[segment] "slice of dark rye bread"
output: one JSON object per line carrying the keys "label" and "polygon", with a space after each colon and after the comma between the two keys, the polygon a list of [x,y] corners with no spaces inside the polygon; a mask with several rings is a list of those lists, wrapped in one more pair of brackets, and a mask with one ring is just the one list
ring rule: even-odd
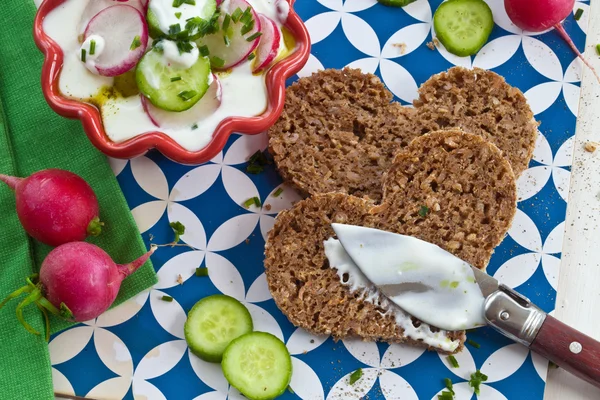
{"label": "slice of dark rye bread", "polygon": [[356,69],[324,70],[299,80],[287,89],[284,110],[279,120],[269,131],[269,149],[283,178],[306,195],[336,191],[380,201],[382,194],[382,177],[391,164],[395,153],[416,137],[434,130],[461,127],[467,132],[481,135],[499,147],[512,164],[517,177],[527,166],[531,158],[537,133],[537,124],[523,94],[517,89],[507,84],[502,77],[490,71],[454,67],[447,72],[433,76],[419,90],[420,98],[414,102],[415,108],[404,107],[392,101],[393,96],[375,75],[365,74]]}
{"label": "slice of dark rye bread", "polygon": [[532,156],[536,141],[538,125],[524,95],[520,90],[507,84],[504,78],[496,73],[478,68],[468,69],[461,67],[454,67],[445,72],[432,76],[419,88],[419,99],[414,101],[414,106],[418,109],[419,121],[427,131],[457,127],[466,132],[480,135],[497,146],[509,161],[517,179],[527,167]]}
{"label": "slice of dark rye bread", "polygon": [[[281,212],[268,236],[265,251],[265,267],[269,288],[277,305],[293,324],[317,334],[332,334],[336,339],[355,336],[368,340],[380,340],[424,345],[424,343],[405,336],[392,317],[373,304],[364,300],[360,292],[351,292],[349,288],[341,283],[336,271],[330,267],[324,252],[324,241],[335,235],[331,227],[333,222],[367,226],[415,236],[439,245],[461,258],[481,268],[485,266],[494,248],[507,232],[516,209],[516,190],[514,176],[509,165],[496,147],[477,136],[456,131],[435,132],[419,137],[398,154],[385,180],[385,196],[381,205],[375,207],[371,201],[340,193],[319,194],[299,202],[292,209]],[[464,341],[464,332],[446,332],[447,337],[452,340]],[[429,209],[424,217],[418,213],[424,205]],[[415,319],[413,325],[421,325]]]}

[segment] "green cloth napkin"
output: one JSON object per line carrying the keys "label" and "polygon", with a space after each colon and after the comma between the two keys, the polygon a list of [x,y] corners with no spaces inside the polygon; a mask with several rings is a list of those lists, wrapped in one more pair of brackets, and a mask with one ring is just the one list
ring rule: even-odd
{"label": "green cloth napkin", "polygon": [[[24,176],[45,168],[61,168],[75,172],[88,181],[97,194],[100,204],[100,217],[106,224],[101,235],[90,241],[102,247],[118,263],[126,263],[143,254],[146,249],[122,193],[105,157],[89,142],[78,121],[67,120],[55,114],[45,102],[41,89],[40,80],[43,57],[33,42],[33,22],[36,10],[33,0],[2,0],[0,11],[0,115],[0,173]],[[0,399],[53,399],[53,392],[48,348],[44,338],[29,333],[16,321],[15,310],[18,301],[11,301],[0,312]],[[29,238],[23,230],[16,216],[13,192],[3,184],[0,188],[0,299],[25,284],[25,277],[38,270],[44,258],[51,248]],[[156,277],[152,264],[148,262],[123,283],[115,305],[124,301],[156,283]],[[44,332],[42,316],[33,305],[25,314],[27,321],[40,332]],[[52,334],[72,325],[54,318],[51,322]]]}

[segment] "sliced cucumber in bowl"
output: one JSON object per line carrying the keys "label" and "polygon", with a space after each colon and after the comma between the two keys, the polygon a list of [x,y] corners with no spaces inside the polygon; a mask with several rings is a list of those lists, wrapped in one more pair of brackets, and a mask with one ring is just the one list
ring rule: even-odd
{"label": "sliced cucumber in bowl", "polygon": [[179,52],[174,42],[164,40],[145,54],[138,64],[136,71],[136,82],[140,91],[154,106],[167,111],[181,112],[192,108],[204,95],[208,89],[211,75],[210,63],[207,57],[200,56],[197,48],[194,44],[190,52],[181,54],[181,59],[184,63],[175,62],[180,58],[168,56]]}

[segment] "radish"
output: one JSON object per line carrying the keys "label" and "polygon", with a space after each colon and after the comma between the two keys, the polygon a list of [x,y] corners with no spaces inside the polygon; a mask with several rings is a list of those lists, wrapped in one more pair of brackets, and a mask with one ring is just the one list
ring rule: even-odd
{"label": "radish", "polygon": [[26,178],[12,177],[0,174],[0,179],[15,191],[17,215],[26,232],[36,239],[50,246],[57,246],[68,242],[83,241],[88,235],[97,236],[101,231],[102,224],[99,219],[99,208],[96,196],[92,189],[85,180],[72,172],[56,169],[48,169],[37,172]]}
{"label": "radish", "polygon": [[83,37],[87,39],[92,36],[102,38],[103,42],[98,51],[93,57],[88,54],[90,60],[84,60],[90,69],[95,68],[98,74],[105,76],[115,76],[120,75],[132,69],[143,55],[146,49],[148,41],[148,31],[144,16],[134,7],[127,5],[114,5],[101,11],[90,20]]}
{"label": "radish", "polygon": [[254,62],[255,67],[253,70],[254,73],[267,69],[277,56],[280,48],[281,40],[281,33],[276,23],[262,14],[258,14],[261,23],[262,35],[260,39],[260,42],[256,51],[256,59]]}
{"label": "radish", "polygon": [[78,26],[78,33],[83,34],[90,20],[101,11],[109,7],[120,4],[124,4],[132,6],[145,15],[147,8],[148,0],[90,0],[84,10]]}
{"label": "radish", "polygon": [[176,112],[166,111],[155,106],[143,95],[141,95],[142,104],[145,111],[154,125],[160,128],[169,128],[174,129],[187,128],[194,130],[194,126],[214,113],[219,107],[221,103],[222,89],[219,79],[213,74],[212,77],[212,82],[204,95],[193,107],[188,110],[180,112]]}
{"label": "radish", "polygon": [[[213,34],[202,37],[198,40],[198,46],[206,45],[209,51],[211,60],[211,66],[215,69],[227,69],[235,66],[246,60],[259,44],[261,34],[261,22],[256,13],[250,4],[244,0],[228,0],[221,3],[221,13],[218,20],[218,26],[223,26],[226,17],[229,19],[227,30],[220,30]],[[237,9],[244,12],[237,22],[230,16],[234,15]]]}
{"label": "radish", "polygon": [[573,51],[594,74],[600,83],[600,78],[595,70],[577,48],[562,25],[562,21],[572,12],[575,0],[504,0],[505,7],[508,15],[512,22],[521,29],[532,32],[541,32],[553,27],[567,43]]}
{"label": "radish", "polygon": [[[157,247],[153,247],[145,254],[134,261],[124,265],[115,264],[108,254],[98,247],[87,242],[74,242],[61,245],[50,252],[41,265],[39,276],[35,274],[27,279],[27,285],[17,290],[11,294],[0,304],[0,308],[10,300],[19,296],[24,293],[29,294],[16,308],[17,318],[29,332],[40,335],[23,319],[23,308],[32,303],[36,303],[46,316],[48,311],[65,319],[80,322],[96,318],[110,307],[116,298],[122,281],[145,263]],[[47,336],[50,328],[47,324]]]}

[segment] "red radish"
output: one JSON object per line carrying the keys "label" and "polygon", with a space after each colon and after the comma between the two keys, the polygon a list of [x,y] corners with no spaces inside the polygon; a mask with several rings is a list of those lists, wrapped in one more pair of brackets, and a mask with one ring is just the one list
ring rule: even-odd
{"label": "red radish", "polygon": [[182,112],[172,112],[164,110],[154,106],[144,95],[141,95],[142,104],[145,111],[154,125],[160,128],[171,128],[176,129],[187,128],[192,129],[193,125],[200,122],[213,114],[219,107],[221,103],[222,93],[222,88],[219,79],[213,74],[213,80],[204,96],[190,109]]}
{"label": "red radish", "polygon": [[573,10],[575,0],[504,0],[505,7],[508,15],[512,22],[521,29],[532,32],[541,32],[553,27],[558,33],[567,43],[573,51],[594,74],[600,83],[600,78],[594,69],[577,48],[563,27],[562,22]]}
{"label": "red radish", "polygon": [[147,6],[148,0],[90,0],[87,5],[83,12],[81,19],[78,26],[78,33],[83,34],[87,26],[91,19],[95,16],[101,11],[109,7],[119,4],[124,4],[129,5],[135,8],[141,12],[145,15],[147,10]]}
{"label": "red radish", "polygon": [[108,254],[98,247],[87,242],[75,242],[62,245],[51,251],[40,266],[39,281],[37,274],[27,279],[28,285],[15,291],[0,304],[0,308],[8,301],[24,293],[29,294],[17,307],[17,318],[30,333],[39,334],[23,318],[23,308],[29,304],[36,303],[44,313],[48,311],[65,319],[80,322],[89,320],[97,317],[108,309],[115,300],[123,280],[134,272],[145,263],[157,247],[153,247],[144,255],[132,262],[124,265],[115,264]]}
{"label": "red radish", "polygon": [[258,14],[261,24],[262,33],[259,45],[256,51],[256,59],[254,62],[255,67],[253,70],[255,73],[268,68],[276,57],[279,51],[281,42],[281,34],[279,28],[275,22],[262,14]]}
{"label": "red radish", "polygon": [[101,231],[102,224],[99,219],[99,208],[96,196],[92,189],[85,180],[72,172],[56,169],[48,169],[37,172],[26,178],[12,177],[0,174],[0,180],[6,183],[16,193],[16,210],[20,221],[24,228],[31,236],[40,241],[51,246],[55,246],[74,241],[83,241],[88,235],[97,236]]}
{"label": "red radish", "polygon": [[[243,11],[249,8],[254,23],[251,30],[243,34],[241,32],[244,24],[240,20],[236,23],[231,20],[228,30],[229,45],[225,45],[224,34],[221,29],[216,33],[202,37],[198,41],[199,46],[205,45],[208,47],[211,57],[218,57],[224,61],[224,66],[217,66],[213,65],[213,69],[227,69],[235,66],[246,60],[250,53],[254,51],[259,44],[260,40],[261,22],[256,13],[249,3],[244,0],[232,0],[221,3],[221,14],[219,18],[219,26],[223,26],[224,15],[228,14],[231,15],[238,7]],[[254,40],[248,41],[249,38]]]}
{"label": "red radish", "polygon": [[[134,67],[145,52],[148,41],[148,29],[143,14],[135,8],[128,5],[114,5],[99,12],[89,23],[84,34],[85,39],[93,35],[101,36],[105,43],[101,52],[94,60],[94,66],[99,74],[105,76],[115,76],[125,73]],[[136,40],[138,41],[136,46],[133,45]]]}

